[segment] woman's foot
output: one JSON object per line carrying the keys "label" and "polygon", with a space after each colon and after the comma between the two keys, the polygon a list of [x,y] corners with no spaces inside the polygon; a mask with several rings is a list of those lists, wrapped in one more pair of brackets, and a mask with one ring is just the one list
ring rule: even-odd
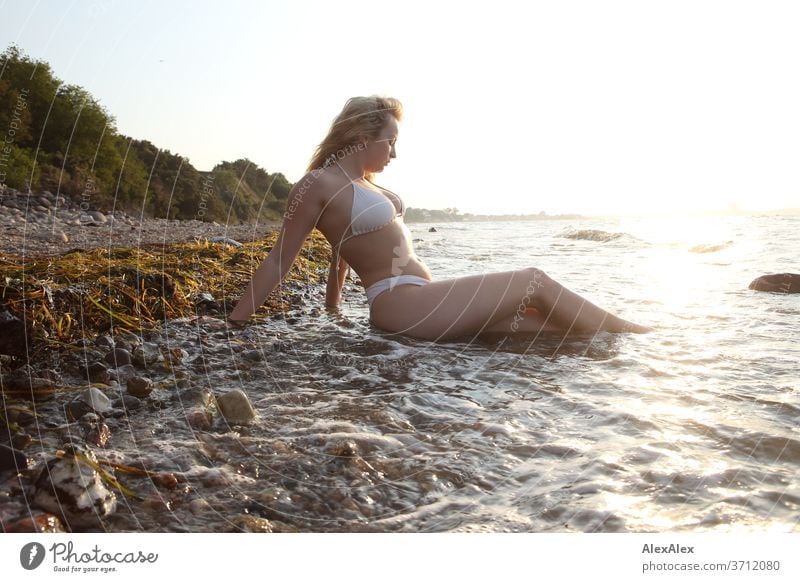
{"label": "woman's foot", "polygon": [[647,333],[655,331],[655,328],[647,326],[631,323],[633,322],[626,322],[624,328],[623,326],[622,332],[635,333],[641,333],[639,334]]}

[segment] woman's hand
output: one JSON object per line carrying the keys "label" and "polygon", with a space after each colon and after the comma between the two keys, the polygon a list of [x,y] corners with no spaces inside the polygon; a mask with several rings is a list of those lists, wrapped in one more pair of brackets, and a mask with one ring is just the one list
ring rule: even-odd
{"label": "woman's hand", "polygon": [[325,305],[329,308],[337,308],[341,301],[341,292],[346,279],[349,274],[350,268],[344,259],[340,257],[338,259],[333,255],[327,282]]}

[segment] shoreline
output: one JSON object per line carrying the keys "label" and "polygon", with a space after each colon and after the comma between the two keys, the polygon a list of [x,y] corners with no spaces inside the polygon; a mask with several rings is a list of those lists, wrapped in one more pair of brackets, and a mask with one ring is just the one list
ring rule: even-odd
{"label": "shoreline", "polygon": [[[151,523],[148,531],[164,531],[156,525],[164,509],[191,503],[193,511],[203,512],[203,500],[192,491],[192,473],[166,465],[157,445],[131,447],[128,436],[135,426],[156,430],[161,408],[191,401],[193,405],[176,410],[175,422],[184,436],[224,434],[231,426],[248,425],[252,418],[237,409],[253,410],[245,395],[233,413],[226,409],[228,394],[207,381],[209,370],[201,365],[210,354],[228,363],[230,350],[257,349],[258,343],[246,340],[247,333],[229,329],[224,317],[249,283],[253,271],[272,249],[279,233],[274,224],[227,226],[204,223],[150,219],[131,226],[129,217],[105,217],[106,222],[95,226],[65,224],[61,230],[68,242],[30,237],[26,229],[15,238],[3,237],[0,259],[4,278],[0,304],[0,390],[4,403],[0,416],[0,530],[7,532],[130,531],[140,517]],[[330,247],[322,235],[314,231],[304,245],[278,293],[273,294],[253,319],[268,318],[316,302],[330,262]],[[275,520],[242,523],[232,531],[294,531],[293,526]],[[178,348],[170,337],[177,330],[189,331],[199,339],[186,340]],[[115,485],[117,479],[132,491]],[[87,493],[93,503],[84,505]]]}
{"label": "shoreline", "polygon": [[256,241],[281,228],[282,221],[265,221],[253,224],[227,225],[197,220],[181,220],[132,216],[124,211],[100,212],[59,195],[45,191],[28,195],[10,188],[0,191],[0,226],[2,233],[0,240],[0,254],[31,258],[58,255],[78,250],[126,248],[183,242],[199,239],[227,238],[243,243]]}

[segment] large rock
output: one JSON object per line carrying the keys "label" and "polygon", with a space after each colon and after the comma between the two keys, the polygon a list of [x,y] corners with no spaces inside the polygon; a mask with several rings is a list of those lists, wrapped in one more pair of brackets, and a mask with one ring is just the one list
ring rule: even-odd
{"label": "large rock", "polygon": [[753,290],[784,293],[800,293],[800,274],[784,273],[780,274],[773,274],[761,276],[752,281],[749,286],[749,289]]}
{"label": "large rock", "polygon": [[100,525],[102,519],[115,511],[117,504],[116,495],[107,488],[100,475],[90,464],[97,464],[97,458],[90,449],[82,450],[71,445],[66,447],[64,456],[52,458],[42,464],[31,491],[33,504],[61,518],[71,528]]}

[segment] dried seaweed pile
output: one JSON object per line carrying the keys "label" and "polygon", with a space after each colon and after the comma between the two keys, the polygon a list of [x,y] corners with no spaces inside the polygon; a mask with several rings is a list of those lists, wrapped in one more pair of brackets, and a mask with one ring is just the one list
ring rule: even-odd
{"label": "dried seaweed pile", "polygon": [[[4,309],[24,322],[30,337],[72,342],[92,333],[110,331],[136,331],[149,328],[170,319],[208,313],[228,314],[249,283],[252,274],[274,245],[278,232],[272,232],[263,239],[236,246],[199,240],[180,243],[146,245],[135,248],[76,250],[57,256],[39,258],[0,256],[0,310]],[[330,259],[330,248],[323,236],[314,231],[302,249],[281,288],[289,293],[272,293],[260,314],[269,314],[287,309],[298,301],[300,291],[310,284],[322,281]]]}

